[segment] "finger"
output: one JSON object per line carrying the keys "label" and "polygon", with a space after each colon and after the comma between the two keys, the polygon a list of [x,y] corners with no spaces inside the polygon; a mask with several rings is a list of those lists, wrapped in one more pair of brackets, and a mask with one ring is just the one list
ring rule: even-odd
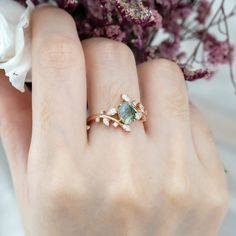
{"label": "finger", "polygon": [[33,144],[38,143],[42,146],[48,146],[57,148],[66,146],[69,150],[73,151],[76,156],[79,146],[80,150],[85,146],[87,140],[86,121],[86,91],[85,68],[84,57],[81,45],[77,33],[76,27],[72,17],[64,11],[53,7],[45,7],[36,10],[33,16],[32,22],[33,32],[32,30],[33,72],[33,92],[32,96],[33,100]]}
{"label": "finger", "polygon": [[[4,72],[0,70],[0,130],[1,138],[8,161],[13,179],[13,183],[18,182],[23,180],[24,175],[26,167],[27,159],[29,148],[31,136],[31,95],[27,88],[25,93],[20,92],[14,88],[13,88],[8,79],[4,76]],[[15,186],[19,186],[16,183]]]}
{"label": "finger", "polygon": [[199,159],[204,166],[205,167],[211,171],[219,171],[223,172],[224,168],[221,161],[219,157],[219,155],[213,136],[202,115],[194,104],[190,103],[190,109],[191,125],[193,141],[195,148],[196,151]]}
{"label": "finger", "polygon": [[191,133],[189,117],[188,97],[184,77],[179,67],[173,62],[164,59],[160,59],[144,63],[138,66],[138,72],[140,80],[140,84],[141,96],[148,111],[148,120],[146,124],[147,131],[150,136],[165,140],[169,143],[171,142],[176,143],[176,140],[186,145],[186,142],[191,144]]}
{"label": "finger", "polygon": [[[111,108],[116,108],[121,101],[120,94],[127,94],[132,99],[140,100],[140,95],[138,79],[135,61],[134,57],[130,49],[124,44],[107,39],[101,38],[94,38],[82,42],[83,47],[86,60],[88,87],[88,103],[90,114],[98,114],[102,110],[108,111]],[[131,123],[132,132],[144,132],[143,126],[140,122]],[[100,124],[95,126],[97,135],[99,131],[104,132],[106,128]]]}

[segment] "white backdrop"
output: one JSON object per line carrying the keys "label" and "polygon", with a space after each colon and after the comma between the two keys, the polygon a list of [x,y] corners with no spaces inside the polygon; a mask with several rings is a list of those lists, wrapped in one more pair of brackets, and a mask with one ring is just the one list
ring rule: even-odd
{"label": "white backdrop", "polygon": [[[223,66],[213,80],[209,81],[198,81],[193,83],[189,83],[189,94],[191,99],[200,109],[204,114],[214,134],[221,153],[221,157],[228,171],[227,175],[228,179],[230,196],[230,201],[229,210],[219,235],[222,236],[236,236],[236,95],[233,94],[233,89],[229,79],[228,68]],[[20,221],[14,194],[8,169],[3,151],[0,144],[0,236],[24,236]],[[236,44],[236,17],[230,21],[231,40]],[[236,0],[227,0],[227,7],[231,7]],[[236,63],[234,67],[235,75],[236,73]]]}

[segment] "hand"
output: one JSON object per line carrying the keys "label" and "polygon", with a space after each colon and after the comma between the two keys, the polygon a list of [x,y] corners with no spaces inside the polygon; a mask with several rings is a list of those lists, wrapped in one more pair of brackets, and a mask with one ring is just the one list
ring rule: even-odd
{"label": "hand", "polygon": [[[80,42],[78,38],[75,25],[71,17],[64,11],[51,7],[35,10],[32,21],[33,86],[32,99],[29,91],[23,94],[13,89],[2,75],[0,82],[0,99],[1,135],[8,159],[19,203],[26,234],[32,236],[104,236],[108,235],[119,236],[123,235],[136,236],[184,236],[215,235],[224,217],[227,206],[227,190],[224,169],[219,159],[213,139],[198,111],[188,100],[186,85],[181,71],[175,63],[163,59],[155,60],[136,66],[133,54],[124,44],[101,38],[90,39]],[[97,113],[102,109],[106,110],[117,105],[121,93],[129,94],[131,98],[141,99],[149,113],[147,123],[133,122],[131,133],[99,124],[93,124],[88,134],[86,129],[87,103],[91,114]]]}

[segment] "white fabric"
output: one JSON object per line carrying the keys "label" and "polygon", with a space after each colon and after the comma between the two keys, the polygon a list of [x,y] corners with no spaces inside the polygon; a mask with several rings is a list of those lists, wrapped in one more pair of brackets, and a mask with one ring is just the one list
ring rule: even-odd
{"label": "white fabric", "polygon": [[[15,88],[24,93],[24,85],[25,81],[31,81],[31,39],[30,20],[31,14],[35,7],[31,0],[26,0],[27,8],[12,0],[0,0],[0,65],[0,69],[4,69],[7,76],[8,76],[11,83]],[[41,7],[47,5],[57,5],[54,0],[50,0],[48,4],[42,4],[38,7]]]}
{"label": "white fabric", "polygon": [[27,74],[31,67],[31,37],[29,25],[31,13],[35,7],[30,0],[27,0],[27,6],[29,7],[25,8],[18,3],[12,0],[1,0],[0,3],[0,61],[0,69],[4,69],[5,73],[8,77],[13,86],[22,92],[24,92],[24,85],[26,78]]}

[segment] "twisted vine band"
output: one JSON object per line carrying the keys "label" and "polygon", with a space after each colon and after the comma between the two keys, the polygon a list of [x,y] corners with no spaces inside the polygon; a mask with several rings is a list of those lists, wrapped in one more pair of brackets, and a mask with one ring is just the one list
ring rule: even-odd
{"label": "twisted vine band", "polygon": [[131,100],[129,96],[125,94],[121,94],[121,102],[118,106],[117,108],[112,108],[107,111],[101,111],[100,114],[96,114],[92,115],[87,118],[87,130],[89,130],[91,126],[92,123],[103,123],[106,127],[112,126],[115,128],[119,127],[123,130],[130,133],[131,129],[130,124],[135,121],[138,121],[145,122],[147,118],[147,113],[142,103],[135,100]]}

